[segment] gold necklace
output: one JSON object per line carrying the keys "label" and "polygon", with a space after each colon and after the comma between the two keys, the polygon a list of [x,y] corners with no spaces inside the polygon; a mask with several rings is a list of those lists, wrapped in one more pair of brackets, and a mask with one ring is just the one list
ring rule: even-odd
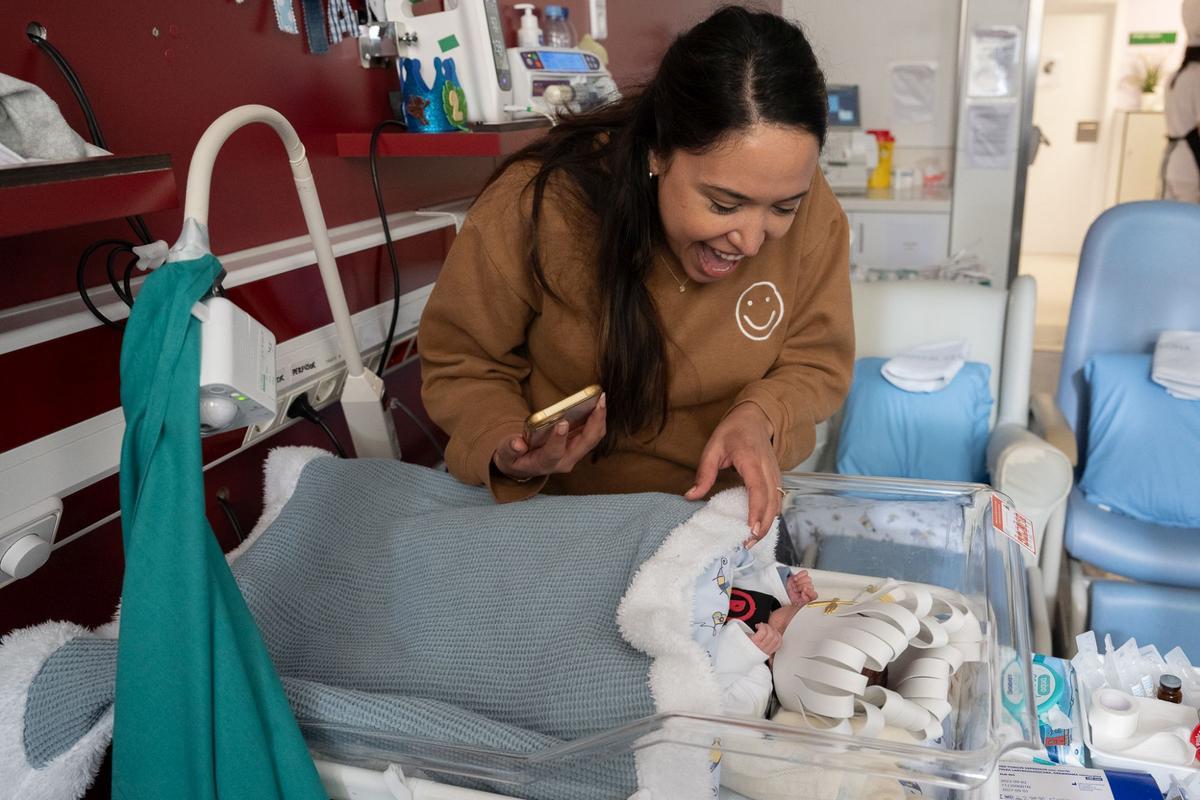
{"label": "gold necklace", "polygon": [[690,277],[685,277],[685,281],[680,282],[678,278],[665,259],[664,260],[664,265],[667,269],[673,280],[678,284],[680,293],[685,293],[687,284],[690,282]]}

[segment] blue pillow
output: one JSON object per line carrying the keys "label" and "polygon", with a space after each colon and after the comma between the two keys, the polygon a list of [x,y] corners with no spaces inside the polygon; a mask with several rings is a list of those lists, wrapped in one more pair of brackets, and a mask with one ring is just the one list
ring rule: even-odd
{"label": "blue pillow", "polygon": [[986,481],[986,453],[992,400],[989,387],[990,367],[985,363],[968,362],[945,389],[930,393],[912,393],[894,386],[881,376],[882,358],[863,358],[856,363],[853,384],[844,409],[844,417],[837,452],[837,472],[847,474],[975,482]]}
{"label": "blue pillow", "polygon": [[1152,358],[1149,354],[1106,354],[1092,357],[1084,367],[1084,376],[1089,388],[1089,410],[1086,462],[1080,487],[1088,500],[1139,520],[1174,526],[1200,528],[1200,471],[1196,465],[1200,448],[1200,401],[1175,399],[1150,379]]}

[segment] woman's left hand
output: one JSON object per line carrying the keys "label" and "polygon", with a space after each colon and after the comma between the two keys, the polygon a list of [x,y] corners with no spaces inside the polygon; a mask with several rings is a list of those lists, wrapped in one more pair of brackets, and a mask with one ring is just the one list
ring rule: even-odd
{"label": "woman's left hand", "polygon": [[781,474],[771,440],[773,433],[770,421],[757,405],[747,402],[736,405],[723,419],[710,437],[702,453],[695,484],[685,495],[685,499],[694,500],[701,499],[709,492],[716,480],[719,470],[733,466],[741,477],[747,489],[749,513],[747,522],[751,530],[751,537],[745,544],[750,547],[765,535],[780,512],[782,499],[778,489],[781,482]]}

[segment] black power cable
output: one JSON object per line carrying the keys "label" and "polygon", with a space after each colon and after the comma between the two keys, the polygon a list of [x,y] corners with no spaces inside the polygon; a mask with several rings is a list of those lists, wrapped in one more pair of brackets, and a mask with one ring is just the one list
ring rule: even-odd
{"label": "black power cable", "polygon": [[400,296],[400,279],[398,262],[395,254],[378,174],[377,151],[379,138],[386,127],[394,126],[406,129],[404,122],[394,119],[389,119],[377,124],[372,133],[369,149],[370,170],[375,199],[385,239],[385,244],[390,262],[393,279],[393,308],[389,327],[376,372],[381,378],[388,362],[397,325]]}
{"label": "black power cable", "polygon": [[311,404],[306,394],[299,394],[292,400],[286,412],[287,417],[293,419],[302,418],[319,426],[326,433],[339,457],[346,458],[347,454],[340,442],[316,409]]}
{"label": "black power cable", "polygon": [[[115,252],[120,252],[127,249],[132,253],[130,243],[124,240],[112,239],[104,239],[89,245],[84,251],[77,264],[76,273],[76,283],[77,289],[84,303],[91,313],[106,326],[119,331],[123,329],[123,324],[109,318],[95,306],[88,293],[86,285],[85,272],[88,262],[93,254],[102,247],[113,247]],[[124,298],[123,290],[119,288],[114,283],[114,288],[117,292],[118,296]]]}
{"label": "black power cable", "polygon": [[[98,309],[88,294],[84,272],[91,256],[102,247],[110,247],[106,260],[106,270],[110,285],[118,298],[129,307],[133,302],[131,275],[137,260],[136,255],[125,267],[122,278],[118,280],[114,261],[121,252],[133,254],[133,243],[118,239],[105,239],[90,245],[84,252],[77,266],[76,277],[77,288],[84,303],[90,312],[106,326],[118,331],[123,329],[123,324],[109,318]],[[71,90],[85,117],[91,139],[96,146],[107,150],[107,144],[91,104],[78,76],[61,52],[46,40],[44,27],[37,23],[30,23],[26,30],[27,38],[47,55],[60,72]],[[143,218],[139,215],[124,218],[141,244],[151,243],[154,238]]]}
{"label": "black power cable", "polygon": [[223,512],[239,543],[244,542],[245,538],[242,527],[234,509],[228,499],[228,491],[223,488],[216,493],[216,500]]}

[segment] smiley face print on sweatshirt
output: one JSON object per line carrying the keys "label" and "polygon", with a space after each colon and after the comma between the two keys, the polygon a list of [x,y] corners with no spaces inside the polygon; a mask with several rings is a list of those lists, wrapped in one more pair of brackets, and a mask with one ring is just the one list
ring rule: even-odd
{"label": "smiley face print on sweatshirt", "polygon": [[784,305],[782,297],[775,284],[769,281],[761,281],[753,284],[744,291],[739,298],[735,312],[738,327],[742,334],[754,341],[762,341],[769,338],[782,321],[784,313]]}

